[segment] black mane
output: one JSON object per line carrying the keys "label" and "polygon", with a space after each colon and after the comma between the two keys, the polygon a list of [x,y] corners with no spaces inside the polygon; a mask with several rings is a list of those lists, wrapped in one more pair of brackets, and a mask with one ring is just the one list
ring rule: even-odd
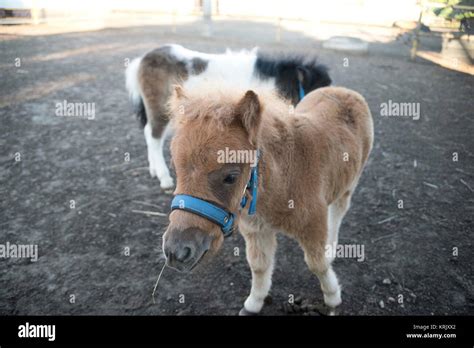
{"label": "black mane", "polygon": [[292,101],[295,106],[300,101],[299,92],[299,86],[301,82],[305,95],[318,88],[329,86],[332,82],[326,66],[319,64],[315,58],[308,59],[302,56],[271,56],[267,54],[259,54],[256,61],[254,74],[262,79],[275,78],[276,82],[276,86],[282,96]]}

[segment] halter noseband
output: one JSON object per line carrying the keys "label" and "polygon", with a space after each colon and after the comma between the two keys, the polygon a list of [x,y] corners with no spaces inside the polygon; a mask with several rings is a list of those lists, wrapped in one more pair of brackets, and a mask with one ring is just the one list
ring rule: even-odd
{"label": "halter noseband", "polygon": [[[224,237],[228,237],[232,234],[235,220],[235,214],[216,203],[211,201],[185,194],[178,194],[173,199],[171,203],[171,209],[172,211],[176,209],[183,210],[205,218],[221,227]],[[258,191],[258,163],[260,155],[259,151],[257,149],[257,163],[251,169],[250,178],[244,190],[240,205],[241,210],[246,206],[248,200],[246,192],[250,190],[251,198],[248,210],[248,215],[253,215],[256,211],[256,207]]]}

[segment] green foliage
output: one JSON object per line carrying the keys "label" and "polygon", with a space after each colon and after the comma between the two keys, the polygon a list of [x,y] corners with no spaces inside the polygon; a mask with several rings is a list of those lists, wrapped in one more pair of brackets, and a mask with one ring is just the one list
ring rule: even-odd
{"label": "green foliage", "polygon": [[430,2],[444,4],[445,6],[438,8],[433,9],[433,13],[437,16],[444,18],[448,20],[461,20],[467,18],[474,18],[474,11],[465,9],[454,8],[454,6],[474,6],[474,0],[433,0]]}

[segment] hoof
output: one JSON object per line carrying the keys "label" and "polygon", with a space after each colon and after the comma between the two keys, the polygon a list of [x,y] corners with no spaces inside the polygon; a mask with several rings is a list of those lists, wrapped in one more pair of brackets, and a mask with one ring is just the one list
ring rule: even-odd
{"label": "hoof", "polygon": [[245,309],[245,307],[244,307],[240,310],[239,315],[240,316],[257,316],[258,314],[259,313],[250,312]]}
{"label": "hoof", "polygon": [[173,188],[174,186],[174,182],[173,178],[169,177],[167,177],[160,180],[160,187],[164,190],[168,190]]}
{"label": "hoof", "polygon": [[331,308],[334,308],[340,305],[342,301],[341,298],[341,291],[339,287],[335,292],[331,293],[324,293],[324,301],[327,306]]}

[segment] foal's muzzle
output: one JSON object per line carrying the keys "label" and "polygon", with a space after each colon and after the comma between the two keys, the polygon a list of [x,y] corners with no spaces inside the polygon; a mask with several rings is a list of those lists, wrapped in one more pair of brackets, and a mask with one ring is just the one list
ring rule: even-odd
{"label": "foal's muzzle", "polygon": [[163,247],[168,266],[182,272],[190,271],[198,264],[210,247],[213,237],[204,231],[198,228],[189,228],[180,231],[175,229],[166,232],[167,237],[165,240]]}

